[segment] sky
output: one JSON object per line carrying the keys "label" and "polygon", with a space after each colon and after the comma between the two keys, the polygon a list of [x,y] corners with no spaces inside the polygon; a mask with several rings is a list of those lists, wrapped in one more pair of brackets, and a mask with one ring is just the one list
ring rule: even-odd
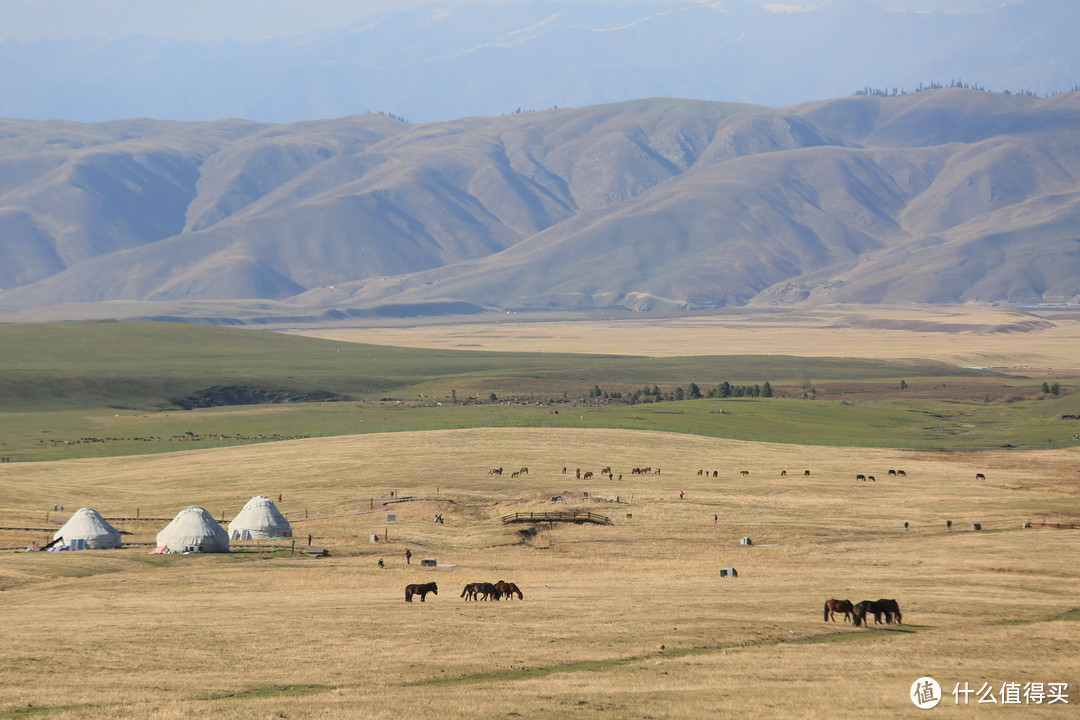
{"label": "sky", "polygon": [[[463,5],[502,5],[523,2],[527,0],[285,0],[0,0],[0,40],[31,40],[45,38],[66,38],[124,33],[171,39],[220,40],[249,40],[319,31],[347,26],[385,10],[418,7],[451,7]],[[908,10],[977,10],[1001,4],[1007,0],[865,0],[890,7]],[[682,5],[691,0],[599,0],[614,5],[648,4],[653,6]],[[762,5],[823,5],[830,0],[744,0]],[[696,0],[722,5],[725,0]],[[575,0],[550,0],[571,3]]]}

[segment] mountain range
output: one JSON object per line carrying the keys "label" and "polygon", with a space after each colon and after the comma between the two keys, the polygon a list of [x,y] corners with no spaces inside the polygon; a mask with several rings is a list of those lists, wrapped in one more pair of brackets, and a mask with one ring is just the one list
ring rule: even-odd
{"label": "mountain range", "polygon": [[636,311],[841,303],[1065,302],[1080,299],[1080,91],[1046,97],[945,88],[889,96],[857,95],[775,109],[755,105],[662,98],[417,124],[378,114],[284,124],[236,120],[185,122],[138,119],[88,124],[57,120],[1,120],[0,138],[0,309],[7,311],[69,303],[148,302],[175,309],[177,303],[274,301],[276,311],[310,316],[358,313],[380,308],[477,309],[623,308]]}
{"label": "mountain range", "polygon": [[[896,9],[905,0],[823,0],[768,3],[764,0],[516,0],[453,0],[447,3],[410,3],[317,31],[239,41],[115,32],[69,37],[38,36],[0,41],[0,117],[104,121],[135,117],[200,121],[236,117],[276,123],[384,112],[417,123],[563,107],[582,107],[648,97],[680,97],[781,107],[849,94],[867,86],[913,90],[920,85],[961,81],[993,91],[1028,91],[1043,96],[1080,86],[1080,46],[1074,32],[1080,25],[1080,4],[1071,0],[1009,0],[964,11]],[[215,26],[236,2],[212,12],[203,2],[198,25]],[[283,3],[249,4],[252,26]],[[128,15],[151,15],[155,10],[146,3],[128,3]],[[118,2],[95,5],[96,15],[116,14]],[[5,14],[26,12],[10,1]],[[936,7],[957,6],[956,0],[942,0]]]}

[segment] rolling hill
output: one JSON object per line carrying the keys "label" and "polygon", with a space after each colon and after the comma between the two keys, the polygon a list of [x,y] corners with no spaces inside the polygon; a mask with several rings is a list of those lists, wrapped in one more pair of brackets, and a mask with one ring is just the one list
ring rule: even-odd
{"label": "rolling hill", "polygon": [[67,303],[136,302],[141,314],[201,312],[182,303],[273,301],[264,312],[302,316],[365,312],[379,307],[444,308],[624,308],[639,311],[828,303],[1071,301],[1080,292],[1080,92],[1046,98],[945,88],[889,97],[853,96],[776,110],[752,105],[656,98],[630,102],[413,125],[380,114],[278,125],[235,120],[191,124],[140,119],[90,125],[63,121],[0,120],[0,308],[9,312]]}

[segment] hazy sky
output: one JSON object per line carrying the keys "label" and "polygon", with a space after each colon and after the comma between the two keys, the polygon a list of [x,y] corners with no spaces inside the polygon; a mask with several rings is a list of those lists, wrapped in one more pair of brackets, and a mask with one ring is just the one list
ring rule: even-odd
{"label": "hazy sky", "polygon": [[[215,39],[253,39],[310,32],[344,26],[390,8],[439,7],[470,5],[501,5],[523,2],[527,0],[0,0],[0,39],[69,38],[90,35],[129,33],[159,38]],[[922,10],[975,10],[1002,4],[1007,0],[864,0],[889,7]],[[647,4],[652,6],[683,5],[692,0],[598,0],[613,5]],[[761,5],[827,5],[829,0],[744,0]],[[716,4],[741,0],[696,0]],[[571,3],[575,0],[549,0]]]}

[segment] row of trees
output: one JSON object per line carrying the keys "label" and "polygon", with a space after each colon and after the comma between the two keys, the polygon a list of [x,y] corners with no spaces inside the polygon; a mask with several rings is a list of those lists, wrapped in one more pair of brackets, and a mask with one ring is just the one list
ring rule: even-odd
{"label": "row of trees", "polygon": [[[993,92],[977,84],[970,84],[958,79],[946,84],[937,82],[931,82],[927,84],[920,83],[918,87],[912,92],[916,93],[929,90],[941,89],[947,87],[968,89],[985,92]],[[862,89],[855,91],[853,95],[860,96],[893,97],[900,95],[905,95],[910,92],[905,88],[894,87],[890,88],[877,88],[866,86]],[[1028,90],[1011,91],[1007,89],[1001,92],[1007,95],[1016,95],[1032,97],[1037,97],[1036,93]],[[1070,91],[1080,90],[1080,85],[1072,87]],[[1048,93],[1047,98],[1061,93]]]}
{"label": "row of trees", "polygon": [[[773,397],[771,383],[748,385],[733,385],[727,381],[723,382],[704,393],[698,384],[693,382],[685,389],[680,386],[668,391],[662,391],[656,384],[634,390],[626,396],[625,401],[629,404],[649,403],[665,401],[676,401],[706,398]],[[624,400],[622,393],[604,391],[596,384],[589,392],[590,399]]]}

